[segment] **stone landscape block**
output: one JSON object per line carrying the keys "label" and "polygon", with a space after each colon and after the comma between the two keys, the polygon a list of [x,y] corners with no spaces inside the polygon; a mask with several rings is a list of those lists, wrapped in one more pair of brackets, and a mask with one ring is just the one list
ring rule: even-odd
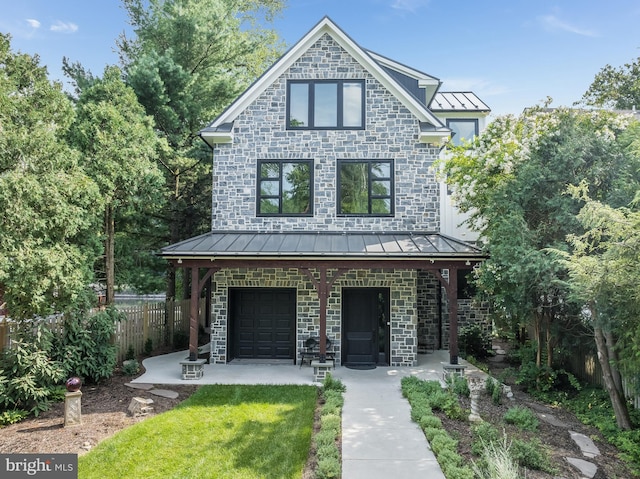
{"label": "stone landscape block", "polygon": [[133,397],[131,401],[128,410],[132,416],[137,416],[144,415],[148,414],[153,411],[153,407],[151,405],[154,401],[149,398]]}
{"label": "stone landscape block", "polygon": [[570,435],[573,440],[580,448],[582,452],[585,457],[593,458],[600,455],[600,452],[598,448],[590,438],[583,434],[572,431],[569,431]]}

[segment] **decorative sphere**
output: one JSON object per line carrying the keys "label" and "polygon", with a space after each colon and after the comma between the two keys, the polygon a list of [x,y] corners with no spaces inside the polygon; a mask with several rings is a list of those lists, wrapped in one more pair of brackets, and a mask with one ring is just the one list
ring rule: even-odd
{"label": "decorative sphere", "polygon": [[77,377],[70,377],[66,382],[66,387],[67,391],[71,392],[75,392],[79,390],[81,388],[82,382],[81,384],[81,379]]}

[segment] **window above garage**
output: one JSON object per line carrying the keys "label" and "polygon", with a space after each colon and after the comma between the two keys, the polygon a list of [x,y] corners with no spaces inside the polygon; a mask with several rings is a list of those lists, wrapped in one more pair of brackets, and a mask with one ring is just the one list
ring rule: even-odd
{"label": "window above garage", "polygon": [[287,85],[287,129],[363,129],[365,122],[365,85],[363,80],[290,80]]}

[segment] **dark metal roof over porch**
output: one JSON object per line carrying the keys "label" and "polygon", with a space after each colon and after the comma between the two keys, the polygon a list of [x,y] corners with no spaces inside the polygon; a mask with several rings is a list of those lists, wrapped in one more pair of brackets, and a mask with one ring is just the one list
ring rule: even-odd
{"label": "dark metal roof over porch", "polygon": [[160,254],[167,259],[261,258],[277,259],[281,258],[330,259],[424,259],[473,260],[480,261],[486,258],[479,248],[457,239],[436,233],[397,232],[391,233],[377,232],[280,232],[213,231],[163,248]]}

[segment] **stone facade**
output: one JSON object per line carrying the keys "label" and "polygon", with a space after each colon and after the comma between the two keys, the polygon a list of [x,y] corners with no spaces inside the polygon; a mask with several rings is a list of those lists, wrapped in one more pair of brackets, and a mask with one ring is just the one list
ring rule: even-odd
{"label": "stone facade", "polygon": [[[420,126],[413,113],[326,33],[234,119],[233,143],[215,144],[213,157],[212,231],[265,231],[438,232],[440,228],[440,188],[433,166],[439,155],[439,149],[418,141]],[[371,270],[349,270],[334,283],[328,297],[327,334],[333,341],[337,365],[342,361],[343,333],[341,302],[342,288],[388,288],[390,301],[389,362],[391,366],[415,366],[420,346],[429,345],[434,348],[447,346],[448,322],[443,313],[442,289],[434,273],[411,270]],[[224,269],[214,274],[213,281],[210,361],[216,364],[229,362],[229,291],[233,288],[290,288],[296,290],[296,361],[307,337],[319,335],[319,299],[315,288],[307,276],[296,268]],[[365,128],[350,130],[286,130],[287,83],[289,79],[356,79],[365,81]],[[337,162],[341,159],[384,159],[394,161],[394,216],[337,216]],[[313,215],[301,217],[257,217],[258,161],[264,159],[313,159]]]}
{"label": "stone facade", "polygon": [[[414,115],[328,35],[324,36],[240,114],[234,123],[234,143],[216,145],[214,152],[212,230],[285,231],[439,231],[439,187],[432,165],[438,156],[439,150],[418,142],[419,124]],[[364,79],[366,83],[366,128],[362,130],[286,130],[286,84],[288,79]],[[337,159],[394,159],[395,189],[395,215],[391,217],[341,217],[336,214]],[[312,159],[314,163],[313,217],[260,217],[256,214],[257,163],[259,159]]]}

